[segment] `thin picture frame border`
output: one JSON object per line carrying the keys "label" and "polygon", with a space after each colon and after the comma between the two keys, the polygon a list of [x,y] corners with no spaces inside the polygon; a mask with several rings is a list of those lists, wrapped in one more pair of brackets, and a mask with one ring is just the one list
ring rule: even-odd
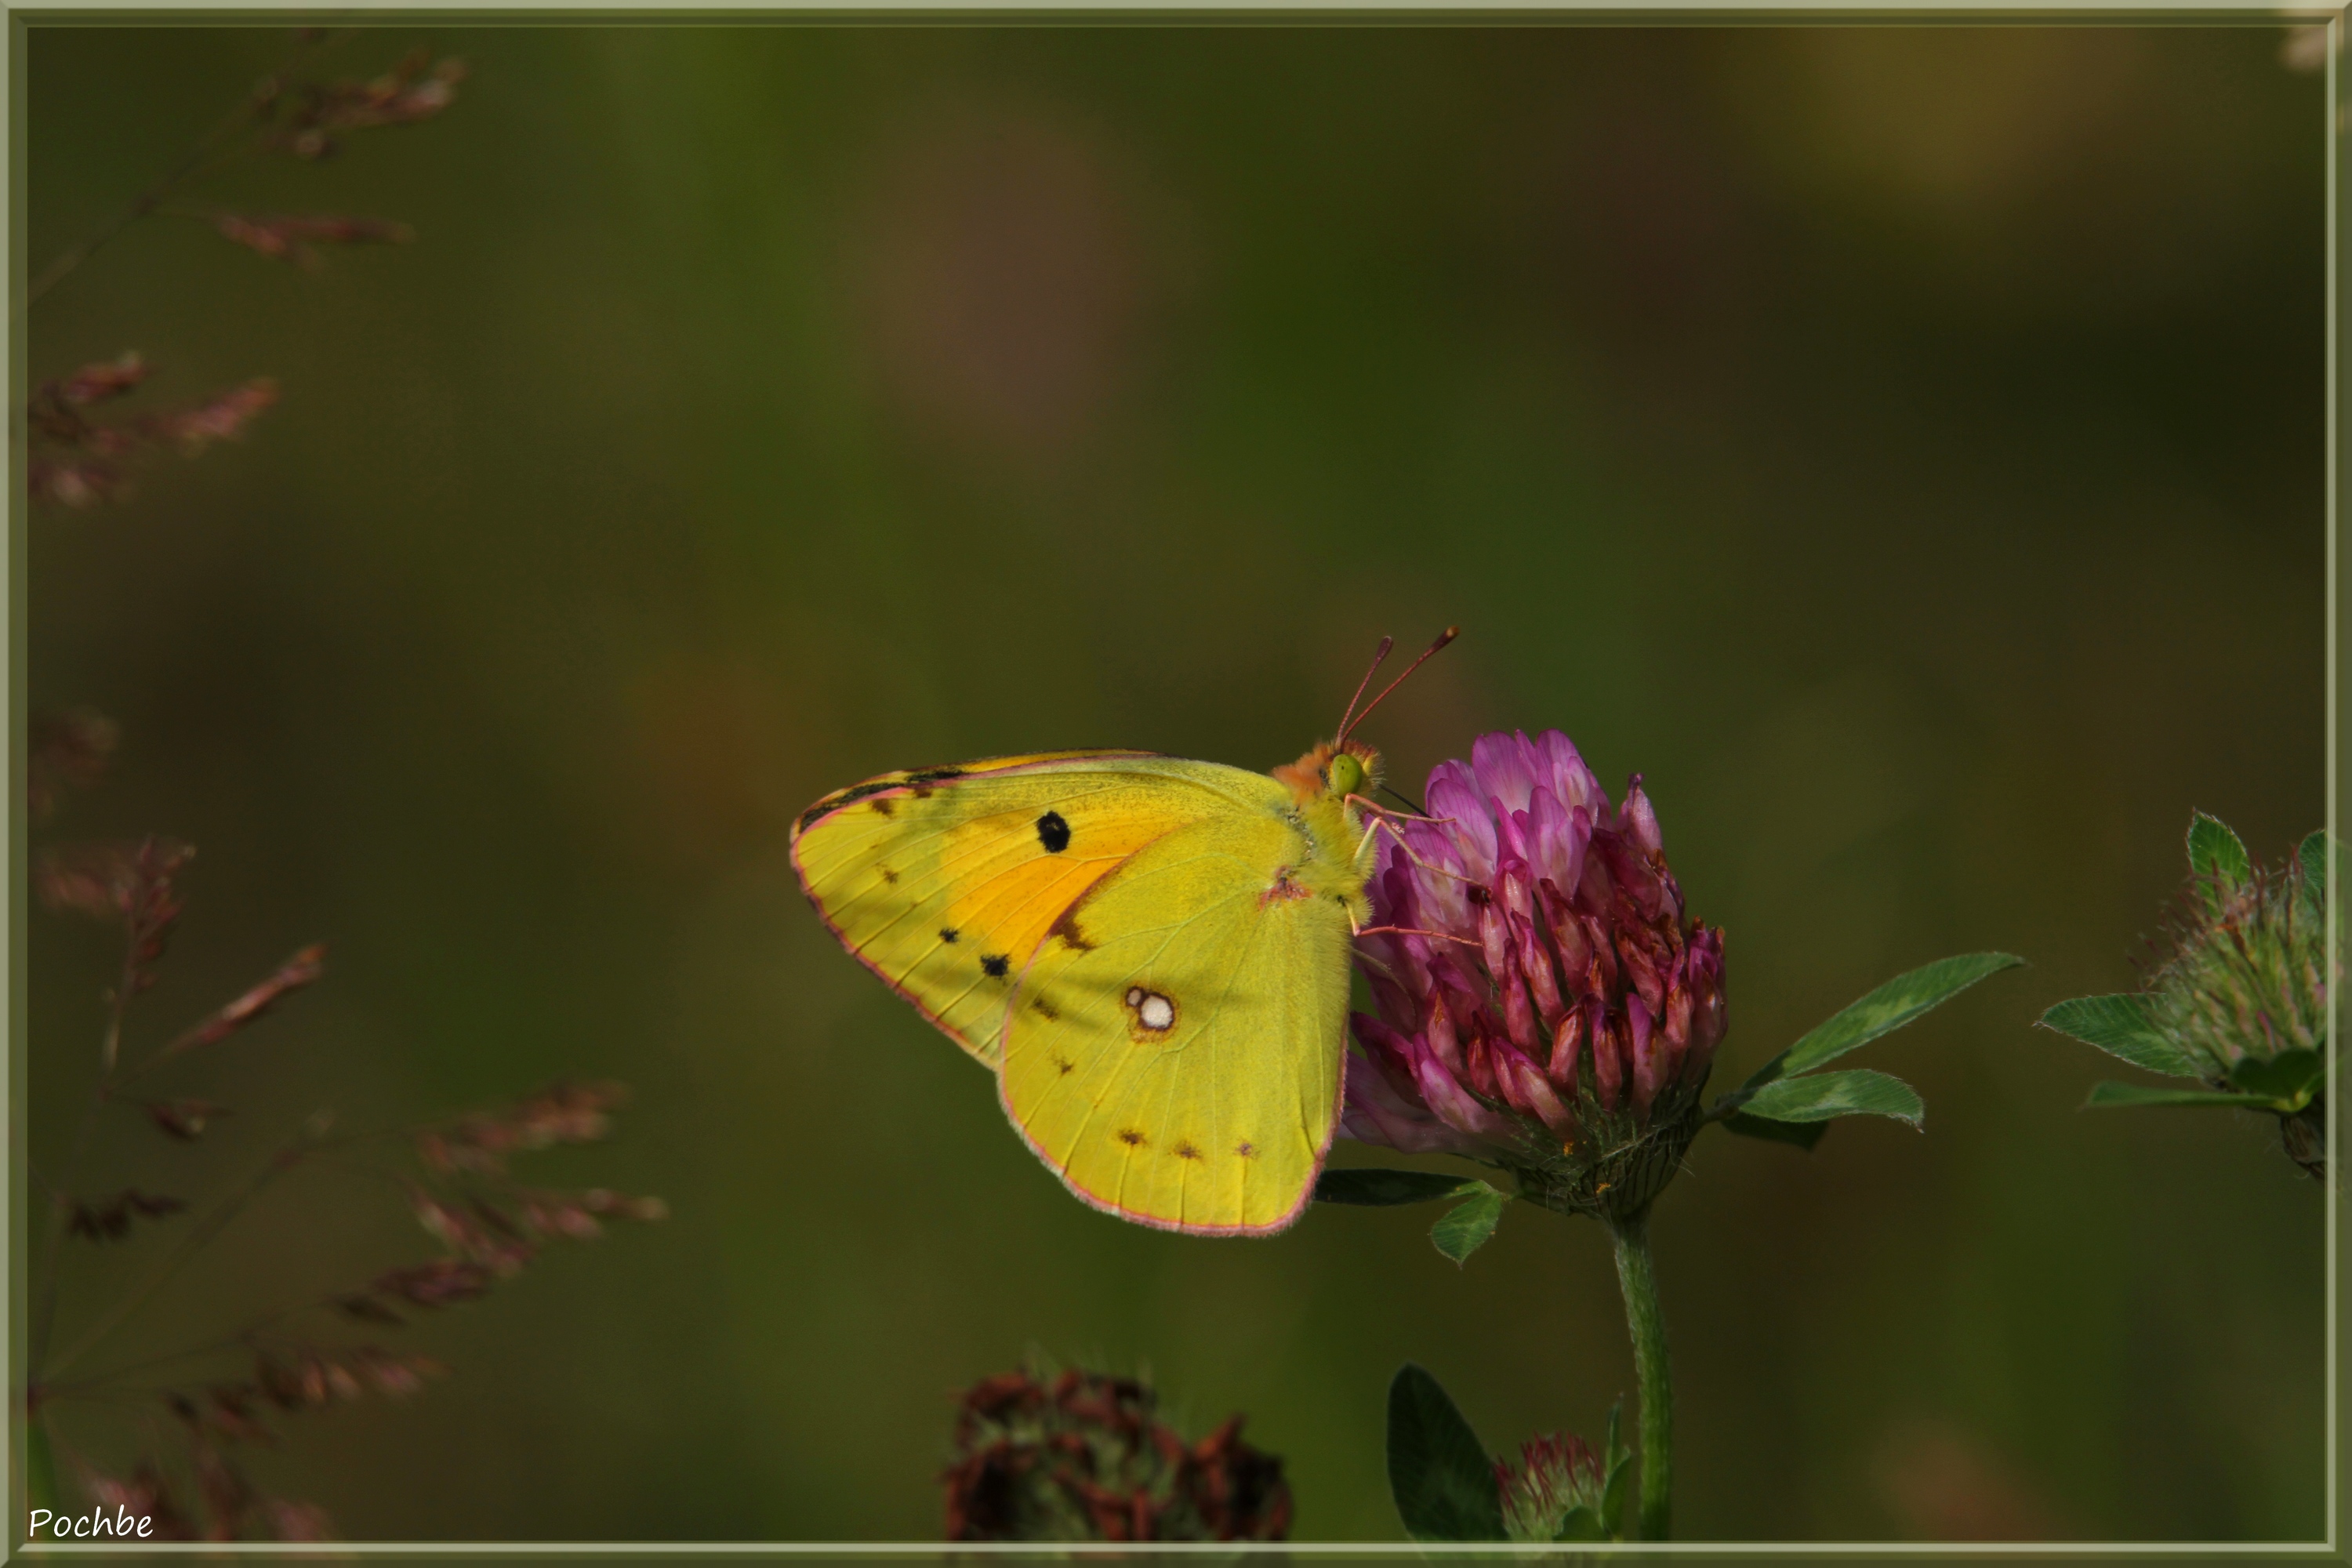
{"label": "thin picture frame border", "polygon": [[[1127,7],[1094,0],[1037,0],[1014,7],[982,0],[865,0],[795,8],[750,0],[690,0],[668,8],[632,0],[483,0],[479,5],[352,0],[329,8],[268,2],[227,7],[139,0],[82,0],[79,5],[0,5],[0,75],[8,139],[4,226],[11,304],[0,325],[14,409],[26,406],[24,294],[29,273],[26,216],[28,33],[36,27],[280,26],[293,16],[378,25],[457,22],[472,26],[2326,26],[2325,143],[2325,830],[2339,845],[2342,554],[2340,551],[2343,319],[2339,309],[2346,108],[2339,92],[2347,10],[2200,0],[2082,0],[2042,5],[1995,0],[1889,7],[1883,0],[1820,0],[1800,6],[1759,0],[1664,0],[1580,5],[1552,0],[1484,0],[1453,8],[1419,0],[1290,0],[1278,6],[1237,5],[1231,0],[1156,0]],[[21,420],[12,417],[7,462],[9,536],[0,614],[9,773],[6,843],[0,845],[0,943],[8,971],[5,1075],[0,1073],[0,1119],[10,1142],[0,1173],[0,1291],[8,1304],[9,1419],[0,1423],[0,1464],[10,1513],[0,1534],[0,1563],[11,1556],[414,1557],[831,1557],[861,1559],[1223,1557],[1560,1559],[1567,1556],[2293,1559],[2341,1561],[2343,1363],[2340,1352],[2343,1284],[2340,1183],[2331,1175],[2325,1191],[2325,1529],[2322,1540],[2261,1542],[1633,1542],[1542,1546],[1488,1542],[1075,1542],[537,1541],[264,1542],[20,1540],[15,1522],[29,1518],[16,1444],[28,1322],[26,1231],[18,1208],[30,1195],[26,1131],[28,1026],[26,805],[29,508]],[[2327,951],[2342,952],[2342,875],[2332,867],[2326,896]],[[2327,1149],[2340,1150],[2338,1055],[2326,1062]],[[2341,986],[2327,989],[2328,1038],[2340,1040]]]}

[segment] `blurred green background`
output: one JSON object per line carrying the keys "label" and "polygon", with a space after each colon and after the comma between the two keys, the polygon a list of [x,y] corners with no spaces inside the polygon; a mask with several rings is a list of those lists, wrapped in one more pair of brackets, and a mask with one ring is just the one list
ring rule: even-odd
{"label": "blurred green background", "polygon": [[[360,1537],[932,1538],[953,1394],[1028,1347],[1150,1370],[1197,1433],[1234,1410],[1289,1465],[1300,1538],[1395,1538],[1381,1455],[1385,1383],[1407,1357],[1433,1369],[1496,1449],[1555,1426],[1595,1436],[1633,1372],[1603,1234],[1528,1210],[1459,1272],[1429,1247],[1422,1211],[1325,1210],[1265,1243],[1177,1238],[1081,1207],[1008,1131],[986,1078],[834,946],[796,890],[784,834],[814,795],[887,768],[1038,748],[1129,744],[1263,768],[1327,733],[1377,636],[1465,632],[1372,726],[1407,786],[1489,726],[1564,727],[1612,786],[1643,771],[1693,910],[1728,931],[1731,1080],[1881,978],[1946,952],[2002,947],[2031,960],[1869,1054],[1924,1092],[1927,1131],[1843,1122],[1814,1155],[1708,1134],[1654,1225],[1677,1373],[1681,1532],[1688,1537],[2313,1537],[2322,1528],[2321,1200],[2262,1126],[2217,1115],[2077,1113],[2106,1059],[2028,1025],[2054,999],[2123,987],[2182,874],[2181,829],[2201,806],[2274,861],[2322,816],[2324,89],[2275,27],[471,27],[359,32],[321,69],[364,78],[423,42],[471,66],[454,107],[425,125],[360,134],[331,163],[254,162],[190,196],[243,211],[357,213],[414,223],[415,244],[274,265],[178,216],[133,226],[32,309],[33,380],[135,347],[160,369],[144,405],[274,374],[283,397],[242,443],[153,468],[126,504],[30,519],[30,700],[118,719],[118,764],[39,840],[170,832],[201,847],[163,984],[133,1012],[133,1047],[161,1039],[311,939],[331,943],[327,982],[171,1083],[237,1110],[193,1150],[124,1119],[97,1146],[113,1179],[197,1196],[263,1156],[313,1107],[380,1127],[580,1076],[635,1085],[616,1141],[524,1172],[665,1195],[675,1217],[555,1253],[491,1298],[401,1332],[457,1369],[421,1399],[301,1417],[255,1472]],[[284,30],[37,27],[29,37],[29,262],[95,229],[287,54]],[[394,1192],[326,1173],[288,1183],[109,1347],[120,1361],[430,1251]],[[118,946],[100,928],[37,913],[30,938],[33,1157],[56,1160],[87,1087]],[[93,1310],[154,1239],[78,1259],[65,1310]],[[64,1417],[94,1456],[127,1454],[135,1429],[97,1406]]]}

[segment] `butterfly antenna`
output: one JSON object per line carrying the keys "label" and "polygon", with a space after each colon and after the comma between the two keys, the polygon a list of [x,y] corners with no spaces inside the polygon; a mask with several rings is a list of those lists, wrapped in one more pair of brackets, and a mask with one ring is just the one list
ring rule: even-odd
{"label": "butterfly antenna", "polygon": [[1371,679],[1392,648],[1393,638],[1385,635],[1381,640],[1371,662],[1349,704],[1334,740],[1335,745],[1345,739],[1355,713],[1357,702],[1360,700]]}
{"label": "butterfly antenna", "polygon": [[[1361,713],[1353,716],[1359,721],[1369,717],[1371,711],[1427,660],[1460,635],[1458,626],[1449,626],[1401,674],[1364,708]],[[1339,738],[1344,740],[1347,731],[1344,725]]]}
{"label": "butterfly antenna", "polygon": [[1428,815],[1425,808],[1411,797],[1383,783],[1379,787],[1412,810],[1416,815],[1424,816]]}

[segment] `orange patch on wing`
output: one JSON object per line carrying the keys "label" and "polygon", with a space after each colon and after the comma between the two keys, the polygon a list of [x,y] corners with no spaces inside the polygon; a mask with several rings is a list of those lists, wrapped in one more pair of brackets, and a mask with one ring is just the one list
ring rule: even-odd
{"label": "orange patch on wing", "polygon": [[[1086,893],[1129,857],[1169,830],[1167,819],[1077,812],[1071,816],[1068,847],[1061,853],[1045,853],[1038,843],[1028,814],[999,814],[960,824],[949,835],[945,858],[952,869],[966,852],[973,857],[969,878],[950,874],[951,900],[946,920],[960,931],[984,931],[995,950],[1013,955],[1022,967]],[[1010,846],[1021,858],[1006,865],[1002,855],[984,858],[989,848]]]}

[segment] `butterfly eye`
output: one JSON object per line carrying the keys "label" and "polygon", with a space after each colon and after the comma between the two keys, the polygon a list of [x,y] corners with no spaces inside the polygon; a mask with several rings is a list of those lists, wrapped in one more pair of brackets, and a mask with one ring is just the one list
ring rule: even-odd
{"label": "butterfly eye", "polygon": [[1343,797],[1358,793],[1364,784],[1366,775],[1361,762],[1351,753],[1342,752],[1333,757],[1326,771],[1326,783],[1331,792]]}

